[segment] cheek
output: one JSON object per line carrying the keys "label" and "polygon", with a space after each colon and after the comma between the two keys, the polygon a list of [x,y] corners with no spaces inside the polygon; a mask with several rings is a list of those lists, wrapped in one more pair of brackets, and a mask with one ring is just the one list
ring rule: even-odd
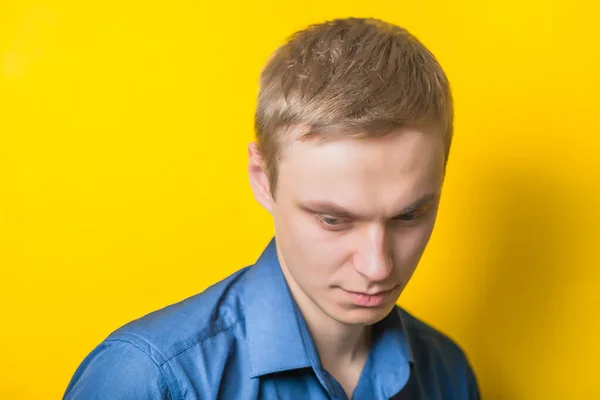
{"label": "cheek", "polygon": [[319,286],[326,284],[344,259],[342,244],[337,236],[326,231],[319,226],[315,217],[304,212],[293,210],[279,210],[274,215],[276,234],[284,252],[287,266],[294,273],[296,281],[307,282]]}
{"label": "cheek", "polygon": [[431,235],[433,227],[432,224],[423,224],[423,225],[411,228],[409,231],[398,232],[394,239],[394,243],[393,254],[394,264],[402,275],[412,272],[416,267],[425,249]]}
{"label": "cheek", "polygon": [[277,212],[277,218],[275,218],[276,227],[296,242],[296,246],[305,249],[309,254],[319,251],[325,251],[332,248],[339,241],[340,235],[329,232],[321,226],[316,216],[300,210],[283,208]]}

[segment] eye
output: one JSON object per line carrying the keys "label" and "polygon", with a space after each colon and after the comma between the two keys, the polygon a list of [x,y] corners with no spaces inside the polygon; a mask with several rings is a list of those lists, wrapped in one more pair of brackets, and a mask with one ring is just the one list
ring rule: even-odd
{"label": "eye", "polygon": [[396,220],[404,222],[412,222],[419,219],[425,215],[426,215],[431,206],[430,204],[423,206],[400,215],[394,218]]}
{"label": "eye", "polygon": [[324,215],[318,215],[317,218],[320,222],[327,226],[331,227],[335,227],[340,225],[345,222],[343,219]]}
{"label": "eye", "polygon": [[413,221],[419,218],[422,214],[415,211],[416,212],[412,212],[400,215],[401,216],[396,217],[396,219],[408,222]]}

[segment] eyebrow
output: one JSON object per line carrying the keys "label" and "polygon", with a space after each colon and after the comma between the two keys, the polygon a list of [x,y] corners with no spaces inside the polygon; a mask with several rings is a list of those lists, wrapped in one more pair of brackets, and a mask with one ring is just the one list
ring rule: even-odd
{"label": "eyebrow", "polygon": [[[299,207],[307,212],[323,214],[342,218],[357,219],[361,219],[362,217],[352,212],[341,206],[331,202],[325,201],[310,201],[305,204],[299,204]],[[422,197],[413,203],[401,210],[396,216],[404,215],[432,202],[439,197],[439,193],[431,193]]]}

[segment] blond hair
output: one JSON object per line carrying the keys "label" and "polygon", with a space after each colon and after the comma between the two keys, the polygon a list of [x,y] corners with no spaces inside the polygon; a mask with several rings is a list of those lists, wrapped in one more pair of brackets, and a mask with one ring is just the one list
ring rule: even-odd
{"label": "blond hair", "polygon": [[335,20],[313,25],[292,35],[287,42],[274,52],[261,73],[258,103],[255,115],[255,126],[258,148],[262,155],[273,195],[277,180],[277,163],[281,159],[284,145],[289,140],[311,137],[323,140],[349,136],[358,137],[382,136],[397,128],[409,125],[433,124],[441,130],[446,148],[446,160],[449,153],[453,130],[453,101],[447,77],[432,53],[417,39],[404,28],[376,19],[349,18]]}

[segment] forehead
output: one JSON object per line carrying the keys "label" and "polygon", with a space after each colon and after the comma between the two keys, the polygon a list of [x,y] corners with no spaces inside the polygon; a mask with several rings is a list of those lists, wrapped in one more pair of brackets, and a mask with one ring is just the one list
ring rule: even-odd
{"label": "forehead", "polygon": [[402,206],[418,199],[418,197],[437,192],[441,186],[444,166],[444,143],[441,135],[436,132],[426,131],[415,128],[402,128],[394,131],[387,135],[374,138],[345,138],[326,141],[306,141],[296,140],[287,147],[279,166],[278,196],[288,196],[297,201],[333,201],[341,205],[372,210],[376,208],[389,209]]}

